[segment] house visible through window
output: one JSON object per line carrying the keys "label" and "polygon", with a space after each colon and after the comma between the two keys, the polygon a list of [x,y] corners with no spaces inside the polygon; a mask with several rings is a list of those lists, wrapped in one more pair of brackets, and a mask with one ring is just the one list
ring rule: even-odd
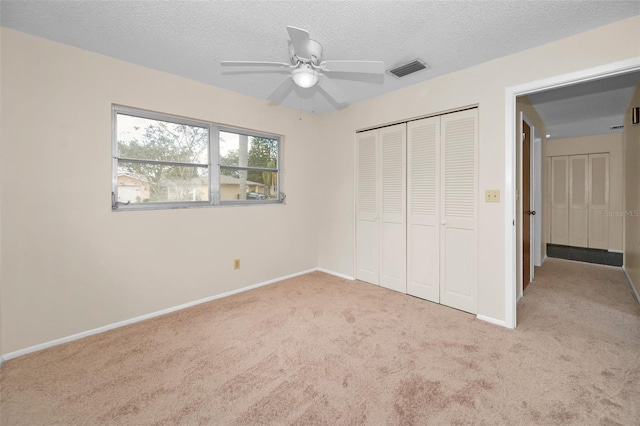
{"label": "house visible through window", "polygon": [[177,208],[226,204],[256,204],[281,202],[283,198],[280,185],[280,140],[278,136],[220,126],[215,124],[114,106],[113,111],[114,139],[112,203],[113,209],[160,208]]}

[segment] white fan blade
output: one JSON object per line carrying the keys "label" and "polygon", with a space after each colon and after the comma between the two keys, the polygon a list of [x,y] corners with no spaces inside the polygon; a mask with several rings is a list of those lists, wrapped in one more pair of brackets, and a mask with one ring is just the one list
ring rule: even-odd
{"label": "white fan blade", "polygon": [[385,66],[383,62],[379,61],[325,61],[321,63],[321,67],[326,71],[331,72],[346,72],[363,73],[384,74],[385,70]]}
{"label": "white fan blade", "polygon": [[226,66],[271,66],[286,67],[290,69],[291,65],[287,63],[277,62],[253,61],[221,61],[221,65]]}
{"label": "white fan blade", "polygon": [[282,102],[288,93],[293,89],[294,83],[291,77],[287,77],[274,91],[268,98],[273,104],[278,104]]}
{"label": "white fan blade", "polygon": [[342,90],[329,78],[323,74],[319,74],[319,80],[317,84],[319,88],[329,95],[335,102],[339,104],[343,104],[347,103],[347,99]]}
{"label": "white fan blade", "polygon": [[296,55],[303,59],[311,59],[310,46],[310,37],[308,31],[296,27],[288,26],[287,30]]}

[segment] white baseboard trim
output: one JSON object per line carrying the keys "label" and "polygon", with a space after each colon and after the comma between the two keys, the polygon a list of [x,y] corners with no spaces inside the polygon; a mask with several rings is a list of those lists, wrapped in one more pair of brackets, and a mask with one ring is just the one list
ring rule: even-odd
{"label": "white baseboard trim", "polygon": [[281,277],[265,281],[255,284],[193,301],[147,314],[103,326],[68,336],[32,346],[5,354],[0,357],[0,364],[5,361],[35,352],[83,338],[142,321],[211,301],[254,289],[291,278],[319,270],[318,267]]}
{"label": "white baseboard trim", "polygon": [[505,321],[496,319],[494,318],[483,315],[478,314],[476,317],[477,319],[507,328],[511,328],[507,326]]}
{"label": "white baseboard trim", "polygon": [[640,303],[640,296],[636,290],[635,286],[628,273],[625,266],[622,266],[623,271],[624,271],[630,286],[635,297],[637,302]]}
{"label": "white baseboard trim", "polygon": [[339,277],[345,279],[353,281],[355,280],[355,277],[348,275],[340,273],[330,270],[323,268],[318,267],[316,270],[317,271],[325,273]]}
{"label": "white baseboard trim", "polygon": [[546,254],[542,260],[541,265],[541,266],[544,265],[545,262],[548,258]]}

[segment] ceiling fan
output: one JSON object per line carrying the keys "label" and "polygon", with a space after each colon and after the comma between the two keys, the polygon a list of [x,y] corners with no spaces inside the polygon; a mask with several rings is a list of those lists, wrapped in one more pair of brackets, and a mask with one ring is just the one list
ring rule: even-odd
{"label": "ceiling fan", "polygon": [[288,26],[287,30],[290,38],[289,49],[290,63],[280,62],[250,61],[221,61],[222,66],[258,66],[286,68],[291,69],[291,75],[281,83],[269,97],[271,101],[276,102],[285,96],[294,84],[302,88],[310,88],[317,85],[338,104],[345,104],[348,100],[342,91],[324,72],[384,74],[384,63],[380,61],[322,61],[322,45],[316,41],[311,39],[308,31],[296,27]]}

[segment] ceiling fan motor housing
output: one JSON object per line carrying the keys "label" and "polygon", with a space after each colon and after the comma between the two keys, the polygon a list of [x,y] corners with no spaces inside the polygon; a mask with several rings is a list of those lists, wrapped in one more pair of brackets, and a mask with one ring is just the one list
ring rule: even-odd
{"label": "ceiling fan motor housing", "polygon": [[310,40],[309,50],[312,58],[306,58],[300,57],[296,54],[294,49],[293,44],[289,43],[290,61],[292,65],[296,65],[298,62],[307,63],[313,64],[315,66],[319,66],[321,61],[323,49],[321,44],[314,40]]}

